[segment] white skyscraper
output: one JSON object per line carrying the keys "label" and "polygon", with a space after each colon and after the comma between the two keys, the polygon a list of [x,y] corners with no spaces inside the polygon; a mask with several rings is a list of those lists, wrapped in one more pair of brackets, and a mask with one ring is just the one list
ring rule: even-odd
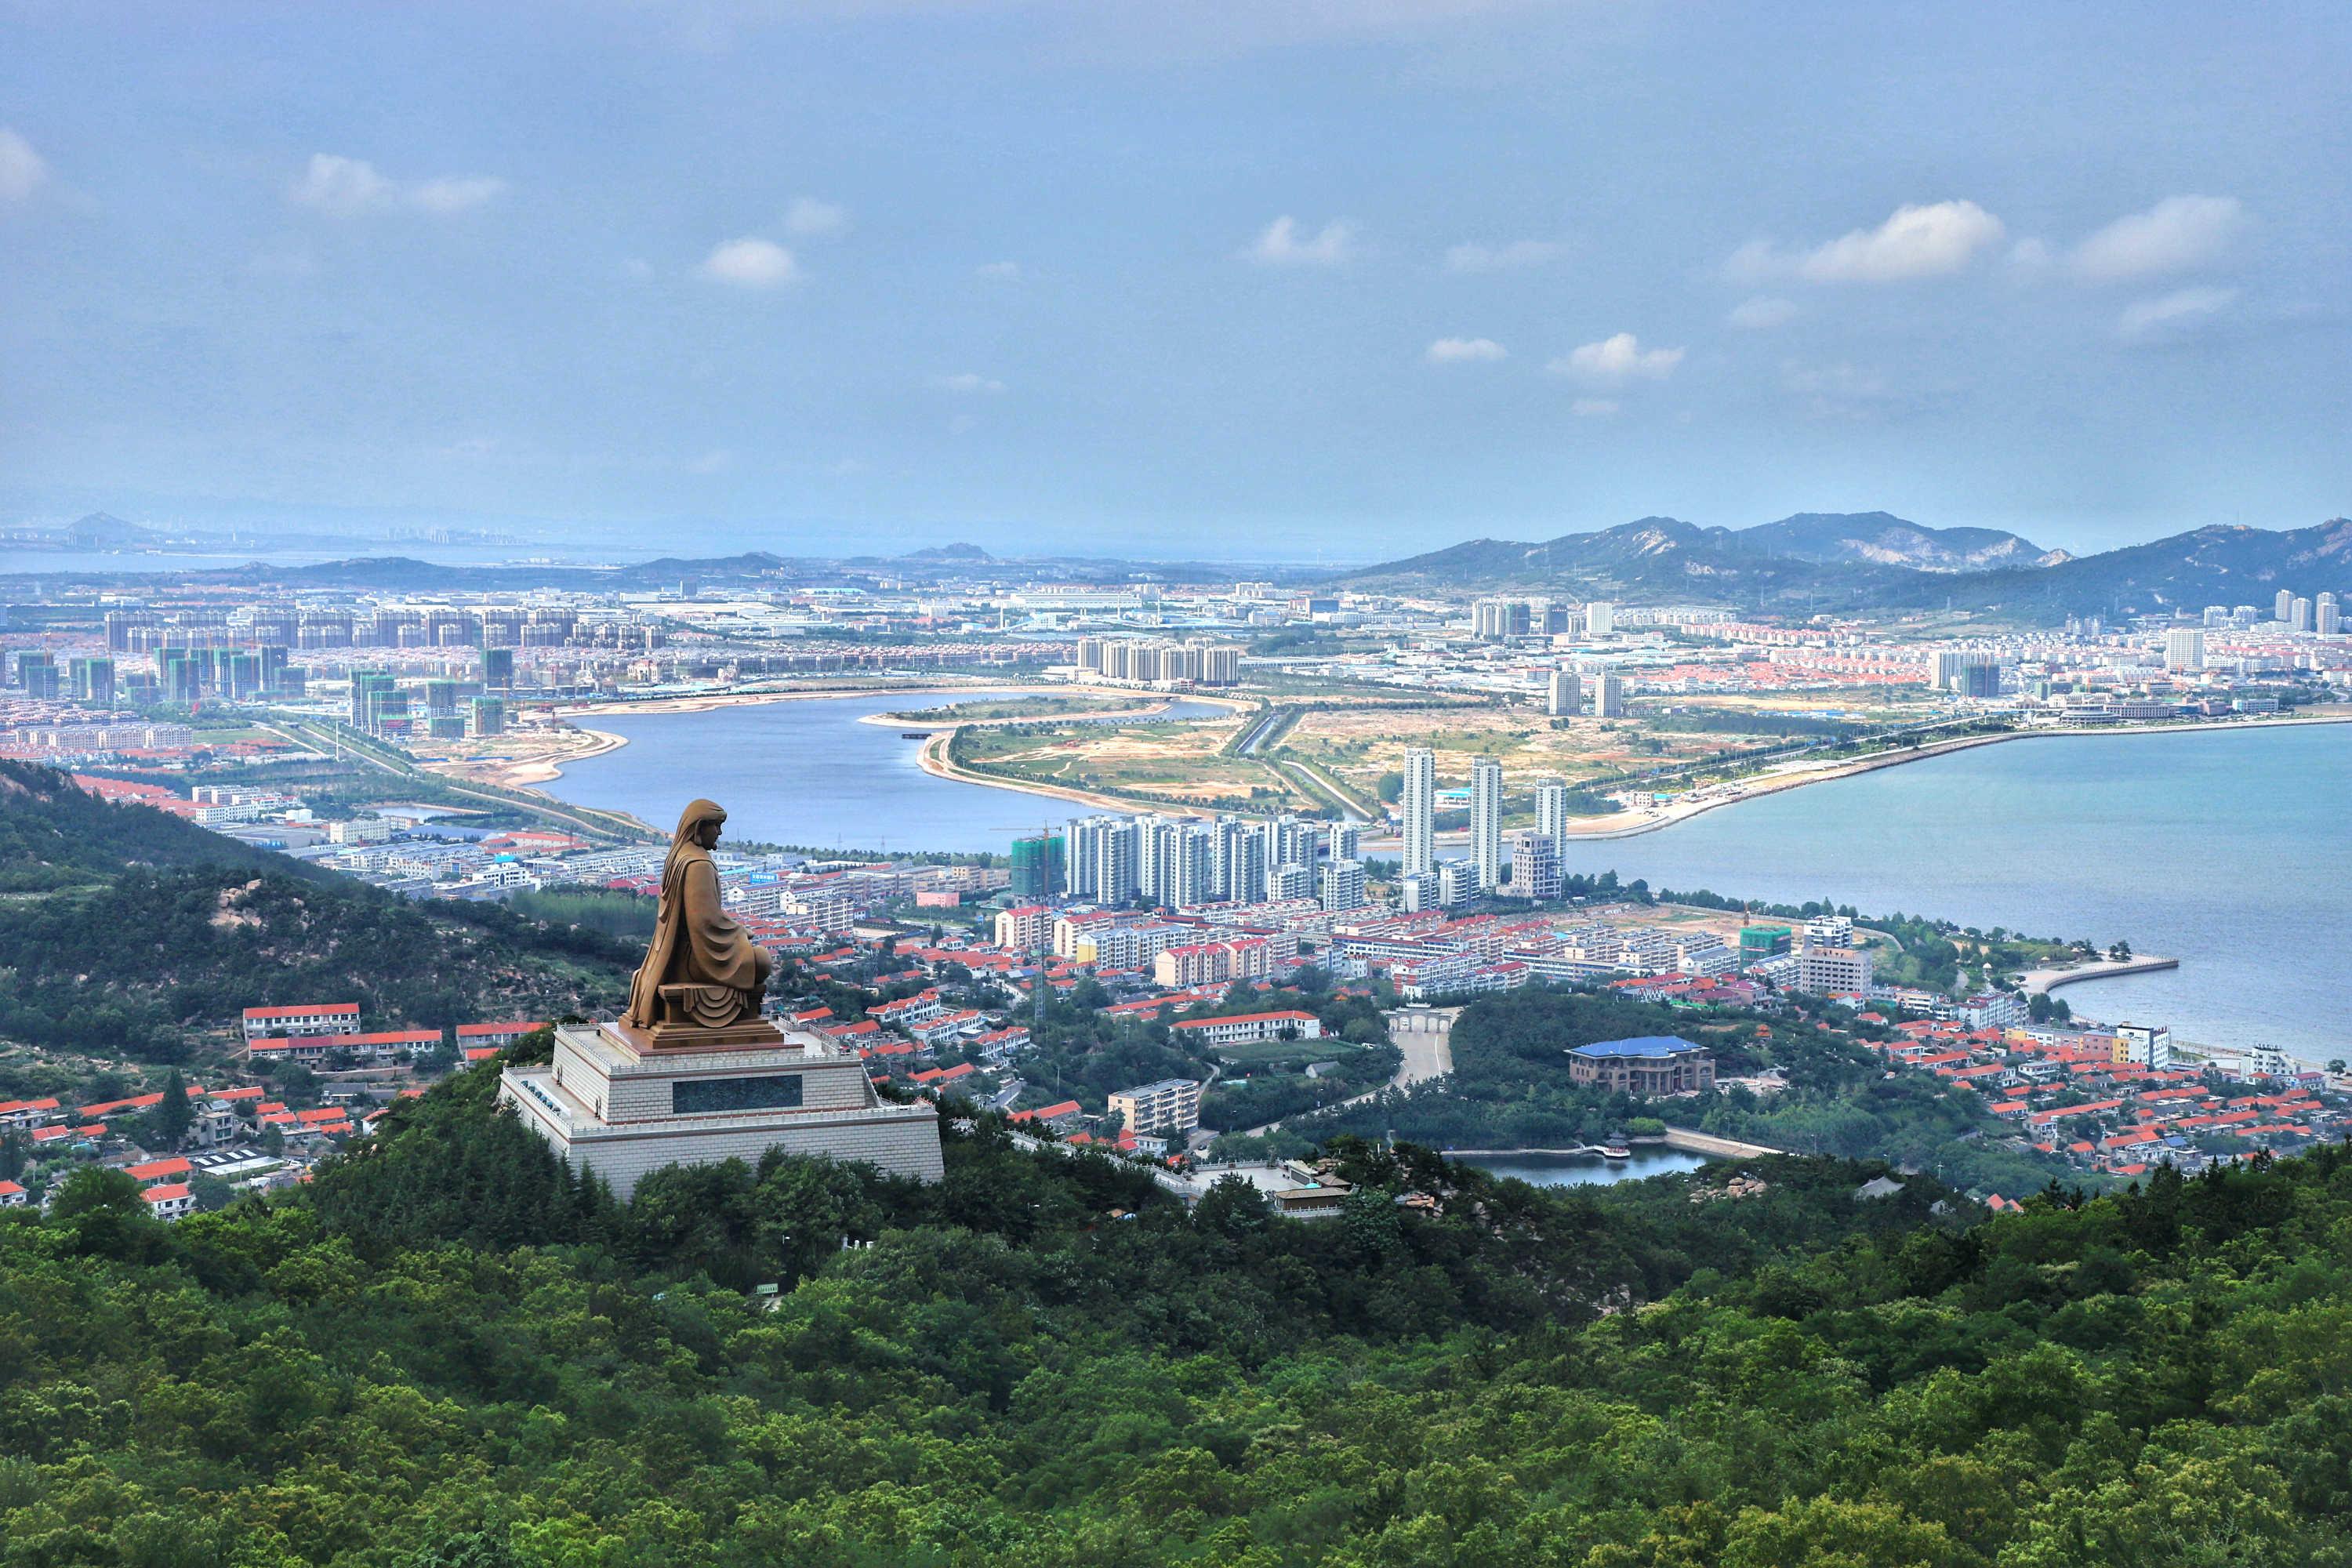
{"label": "white skyscraper", "polygon": [[2341,613],[2337,596],[2332,592],[2324,592],[2316,597],[2315,608],[2315,628],[2320,635],[2331,637],[2339,635],[2341,631]]}
{"label": "white skyscraper", "polygon": [[1584,608],[1585,630],[1589,636],[1604,636],[1613,634],[1614,604],[1607,601],[1588,602]]}
{"label": "white skyscraper", "polygon": [[1434,834],[1433,826],[1436,783],[1433,751],[1426,748],[1408,748],[1404,754],[1402,802],[1403,839],[1402,872],[1409,874],[1431,871],[1434,864]]}
{"label": "white skyscraper", "polygon": [[1576,717],[1580,710],[1580,684],[1574,671],[1563,669],[1555,671],[1549,677],[1547,710],[1551,717]]}
{"label": "white skyscraper", "polygon": [[2282,588],[2274,595],[2273,608],[2273,619],[2283,624],[2290,620],[2294,596],[2292,590]]}
{"label": "white skyscraper", "polygon": [[2171,628],[2165,635],[2165,663],[2167,670],[2178,672],[2201,671],[2205,667],[2205,632],[2200,628]]}
{"label": "white skyscraper", "polygon": [[2313,603],[2308,597],[2297,595],[2292,599],[2288,619],[2290,629],[2298,632],[2305,632],[2312,629],[2313,620]]}
{"label": "white skyscraper", "polygon": [[1502,882],[1503,777],[1500,763],[1490,757],[1479,757],[1472,764],[1471,858],[1475,870],[1477,888],[1483,893],[1495,891]]}
{"label": "white skyscraper", "polygon": [[1536,793],[1538,832],[1552,842],[1557,851],[1563,846],[1568,836],[1570,789],[1562,780],[1548,779],[1538,784]]}
{"label": "white skyscraper", "polygon": [[1612,673],[1604,673],[1598,679],[1594,701],[1594,717],[1599,718],[1624,717],[1626,711],[1622,679]]}
{"label": "white skyscraper", "polygon": [[1113,906],[1123,905],[1138,896],[1140,869],[1140,832],[1135,819],[1119,816],[1099,816],[1071,822],[1066,835],[1066,879],[1071,896]]}

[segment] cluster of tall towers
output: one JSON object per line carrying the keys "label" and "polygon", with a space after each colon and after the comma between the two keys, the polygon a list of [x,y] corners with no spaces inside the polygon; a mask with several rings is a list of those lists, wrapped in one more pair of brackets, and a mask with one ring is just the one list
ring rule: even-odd
{"label": "cluster of tall towers", "polygon": [[[1441,860],[1436,854],[1435,832],[1438,790],[1434,752],[1415,746],[1405,750],[1401,796],[1403,890],[1409,910],[1429,903],[1449,905],[1470,894],[1495,894],[1506,885],[1504,774],[1500,763],[1492,757],[1476,757],[1471,763],[1469,853],[1465,860]],[[1514,834],[1509,879],[1515,891],[1540,897],[1557,894],[1559,855],[1570,830],[1571,794],[1566,783],[1556,778],[1543,780],[1536,788],[1537,824],[1534,831]]]}
{"label": "cluster of tall towers", "polygon": [[1352,824],[1328,824],[1286,815],[1262,823],[1223,815],[1210,821],[1167,816],[1103,816],[1073,820],[1062,836],[1065,889],[1069,896],[1115,907],[1140,900],[1171,907],[1311,898],[1332,909],[1355,909],[1364,903],[1364,872],[1360,855],[1360,829]]}

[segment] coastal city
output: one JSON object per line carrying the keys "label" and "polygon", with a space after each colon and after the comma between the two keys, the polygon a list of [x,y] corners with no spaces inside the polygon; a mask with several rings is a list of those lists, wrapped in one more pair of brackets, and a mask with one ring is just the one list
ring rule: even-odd
{"label": "coastal city", "polygon": [[[1751,610],[1231,581],[1066,580],[949,551],[934,560],[798,571],[761,561],[703,563],[646,587],[409,591],[227,581],[164,593],[120,582],[49,580],[0,634],[7,679],[0,755],[64,773],[75,787],[399,896],[627,920],[662,890],[659,826],[562,782],[625,742],[604,726],[638,715],[839,702],[945,790],[1028,793],[1049,826],[1001,831],[1002,849],[879,852],[889,824],[835,851],[752,841],[715,852],[722,905],[796,980],[769,1011],[818,1049],[856,1057],[880,1089],[980,1105],[1027,1131],[1154,1164],[1181,1191],[1243,1168],[1302,1215],[1330,1209],[1301,1157],[1358,1109],[1444,1078],[1450,1020],[1473,998],[1535,987],[1608,996],[1696,1019],[1809,1018],[1948,1104],[1971,1140],[2073,1179],[2137,1179],[2161,1160],[2187,1171],[2335,1138],[2352,1085],[2343,1067],[2258,1041],[2205,1042],[2141,1016],[2075,1016],[2061,987],[2197,963],[2198,954],[2133,953],[2128,931],[2033,939],[1939,921],[1876,930],[1853,907],[1748,904],[1576,870],[1580,851],[1747,799],[2002,741],[2063,733],[2297,725],[2352,717],[2352,647],[2334,593],[2281,588],[2270,603],[2007,629],[1940,616],[1759,616]],[[545,1019],[371,1017],[346,997],[270,995],[199,1028],[188,1119],[158,1117],[161,1092],[7,1101],[16,1203],[89,1161],[130,1170],[166,1216],[193,1209],[195,1191],[291,1183],[445,1073],[494,1058]],[[1632,1160],[1627,1122],[1689,1149],[1771,1151],[1768,1134],[1723,1139],[1712,1100],[1766,1106],[1790,1088],[1790,1064],[1666,1036],[1669,1073],[1573,1079],[1615,1090],[1618,1125],[1564,1145],[1589,1159]],[[1158,1079],[1113,1082],[1047,1021],[1082,1010],[1099,1030],[1149,1033]]]}
{"label": "coastal city", "polygon": [[2352,5],[1581,5],[1560,0],[690,0],[522,6],[352,0],[292,7],[7,5],[0,139],[0,1568],[2352,1568],[2352,1047],[2336,930],[2352,805],[2352,379],[2344,374]]}

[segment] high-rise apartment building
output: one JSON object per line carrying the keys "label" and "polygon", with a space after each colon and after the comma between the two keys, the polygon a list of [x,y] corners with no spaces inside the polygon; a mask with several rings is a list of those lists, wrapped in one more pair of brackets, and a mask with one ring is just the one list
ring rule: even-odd
{"label": "high-rise apartment building", "polygon": [[2204,670],[2206,658],[2205,631],[2199,627],[2176,627],[2166,632],[2164,655],[2166,669],[2177,672],[2195,672]]}
{"label": "high-rise apartment building", "polygon": [[115,698],[115,664],[110,657],[77,657],[69,662],[69,694],[76,700],[97,706],[111,706]]}
{"label": "high-rise apartment building", "polygon": [[2275,593],[2273,604],[2273,619],[2283,624],[2289,621],[2294,598],[2292,590],[2282,588]]}
{"label": "high-rise apartment building", "polygon": [[1570,792],[1568,785],[1559,779],[1548,779],[1539,783],[1536,789],[1537,830],[1553,842],[1557,852],[1568,837]]}
{"label": "high-rise apartment building", "polygon": [[2316,598],[2315,607],[2315,630],[2321,636],[2334,637],[2341,634],[2341,613],[2337,595],[2331,592],[2322,592]]}
{"label": "high-rise apartment building", "polygon": [[1327,911],[1339,912],[1363,908],[1367,900],[1365,867],[1360,860],[1338,858],[1323,867],[1320,905]]}
{"label": "high-rise apartment building", "polygon": [[1028,901],[1055,896],[1066,884],[1065,837],[1057,834],[1042,833],[1015,838],[1011,845],[1009,889],[1016,897]]}
{"label": "high-rise apartment building", "polygon": [[1417,747],[1405,750],[1402,795],[1403,845],[1402,870],[1407,874],[1430,872],[1434,866],[1434,820],[1436,781],[1433,750]]}
{"label": "high-rise apartment building", "polygon": [[1509,876],[1502,890],[1509,897],[1537,900],[1556,900],[1560,895],[1561,879],[1557,843],[1551,836],[1538,829],[1517,829],[1509,836]]}
{"label": "high-rise apartment building", "polygon": [[1071,897],[1115,907],[1130,903],[1139,894],[1140,847],[1139,826],[1131,818],[1104,816],[1070,822],[1065,835],[1066,879]]}
{"label": "high-rise apartment building", "polygon": [[1614,629],[1614,604],[1607,601],[1591,601],[1584,605],[1584,629],[1588,636],[1611,636]]}
{"label": "high-rise apartment building", "polygon": [[1580,713],[1581,703],[1580,685],[1577,674],[1570,670],[1563,669],[1552,672],[1548,679],[1547,710],[1551,717],[1575,717]]}
{"label": "high-rise apartment building", "polygon": [[1599,677],[1595,689],[1594,711],[1595,718],[1622,718],[1627,712],[1622,678],[1613,673],[1604,673]]}
{"label": "high-rise apartment building", "polygon": [[1473,636],[1479,640],[1503,640],[1529,635],[1531,623],[1529,605],[1525,601],[1496,598],[1476,600],[1473,606]]}
{"label": "high-rise apartment building", "polygon": [[2291,601],[2288,623],[2290,630],[2296,632],[2309,632],[2313,626],[2313,604],[2308,597],[2296,595]]}
{"label": "high-rise apartment building", "polygon": [[1498,889],[1502,879],[1502,821],[1504,805],[1502,768],[1496,759],[1479,757],[1472,764],[1471,848],[1478,891],[1486,894]]}

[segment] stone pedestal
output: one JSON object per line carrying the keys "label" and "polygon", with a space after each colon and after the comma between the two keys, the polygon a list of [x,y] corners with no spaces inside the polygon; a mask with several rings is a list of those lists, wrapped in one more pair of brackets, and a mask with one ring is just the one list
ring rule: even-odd
{"label": "stone pedestal", "polygon": [[934,1182],[943,1173],[936,1108],[928,1103],[902,1105],[879,1100],[860,1058],[813,1033],[781,1031],[763,1021],[707,1030],[665,1027],[643,1033],[617,1024],[559,1026],[551,1064],[505,1068],[499,1099],[581,1172],[597,1174],[625,1200],[646,1173],[672,1163],[711,1163],[736,1157],[753,1164],[771,1149],[867,1163],[892,1173]]}

